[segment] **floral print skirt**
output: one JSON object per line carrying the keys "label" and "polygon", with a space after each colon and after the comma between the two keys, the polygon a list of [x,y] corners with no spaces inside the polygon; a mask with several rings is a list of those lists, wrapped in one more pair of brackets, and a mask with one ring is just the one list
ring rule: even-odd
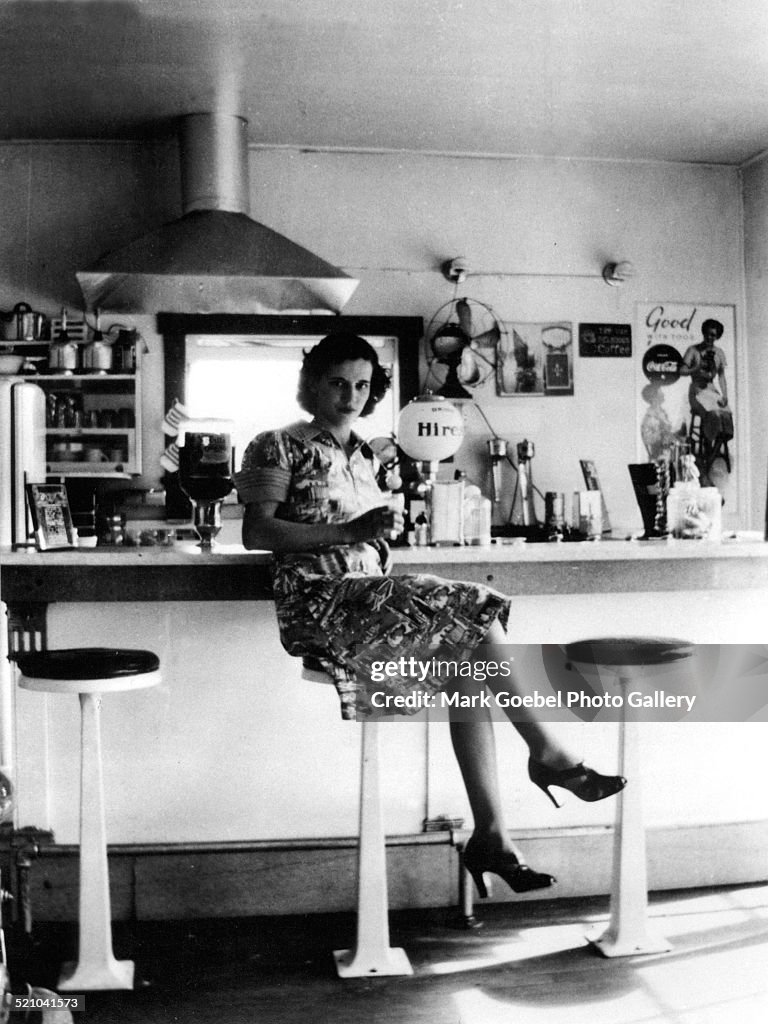
{"label": "floral print skirt", "polygon": [[[349,720],[373,715],[372,694],[385,689],[388,694],[408,696],[418,692],[433,693],[450,684],[450,679],[427,674],[423,679],[404,673],[376,682],[371,679],[372,661],[428,660],[438,648],[451,651],[451,658],[462,658],[483,641],[490,627],[497,619],[506,628],[510,606],[510,598],[480,584],[453,581],[426,574],[375,576],[358,573],[339,575],[316,575],[289,564],[278,569],[275,580],[275,597],[281,640],[288,654],[315,659],[332,679],[340,696],[342,717]],[[409,710],[398,708],[398,713],[409,714]]]}

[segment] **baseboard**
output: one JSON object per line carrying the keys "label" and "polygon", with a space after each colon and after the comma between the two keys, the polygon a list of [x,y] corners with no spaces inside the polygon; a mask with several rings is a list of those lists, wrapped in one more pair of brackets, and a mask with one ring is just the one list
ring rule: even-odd
{"label": "baseboard", "polygon": [[[356,903],[356,843],[353,838],[278,842],[113,846],[109,850],[112,915],[115,920],[169,920],[350,911]],[[765,881],[768,876],[768,821],[648,829],[647,852],[649,888],[656,891]],[[436,833],[387,838],[387,864],[390,908],[401,909],[452,906],[458,902],[459,870],[454,833]],[[610,887],[612,839],[611,828],[577,828],[513,834],[533,867],[556,875],[559,885],[546,893],[545,899],[607,894]],[[77,846],[46,847],[32,866],[30,891],[35,921],[73,921],[77,919],[78,881]],[[541,892],[517,897],[499,883],[491,899],[500,901],[542,898]]]}

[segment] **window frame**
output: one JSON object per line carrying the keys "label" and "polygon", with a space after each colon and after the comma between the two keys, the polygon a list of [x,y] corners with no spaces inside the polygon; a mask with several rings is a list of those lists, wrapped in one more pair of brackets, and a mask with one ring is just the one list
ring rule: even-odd
{"label": "window frame", "polygon": [[[362,336],[395,338],[396,342],[399,386],[398,402],[400,409],[419,393],[419,346],[424,333],[423,319],[419,317],[322,315],[193,314],[159,313],[156,318],[157,329],[163,340],[165,409],[170,408],[176,398],[183,404],[186,397],[186,339],[188,335],[269,335],[294,336],[298,339],[309,336],[323,336],[335,330],[348,330]],[[167,515],[172,518],[185,518],[191,509],[189,503],[178,487],[176,474],[165,474]]]}

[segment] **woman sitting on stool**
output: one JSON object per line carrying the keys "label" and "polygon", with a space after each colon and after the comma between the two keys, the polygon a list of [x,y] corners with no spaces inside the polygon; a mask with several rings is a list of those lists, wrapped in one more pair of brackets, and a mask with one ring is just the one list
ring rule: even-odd
{"label": "woman sitting on stool", "polygon": [[[243,543],[247,549],[266,549],[275,552],[274,590],[281,640],[288,653],[318,661],[337,687],[345,720],[373,714],[372,695],[383,688],[371,680],[371,660],[392,649],[392,657],[424,661],[450,649],[453,659],[478,660],[482,649],[483,660],[508,661],[505,630],[511,599],[481,584],[451,581],[425,574],[389,576],[390,554],[385,538],[403,529],[402,515],[386,506],[376,482],[373,452],[352,429],[357,418],[370,414],[389,388],[389,378],[372,346],[352,333],[334,332],[306,353],[299,379],[298,402],[314,419],[258,435],[247,448],[235,483],[244,506]],[[484,895],[483,871],[498,873],[517,893],[550,886],[556,880],[527,866],[510,839],[502,815],[492,720],[487,707],[475,707],[471,713],[451,707],[451,737],[473,812],[474,831],[465,849],[464,862]],[[588,802],[616,794],[626,783],[621,776],[604,776],[577,762],[533,715],[520,722],[518,709],[507,714],[529,749],[529,777],[546,792],[556,784]],[[387,679],[387,693],[407,695],[451,691],[470,698],[485,693],[485,685],[466,677],[446,679],[434,674],[418,680],[405,675]],[[503,678],[503,689],[513,694],[519,685],[512,676]]]}

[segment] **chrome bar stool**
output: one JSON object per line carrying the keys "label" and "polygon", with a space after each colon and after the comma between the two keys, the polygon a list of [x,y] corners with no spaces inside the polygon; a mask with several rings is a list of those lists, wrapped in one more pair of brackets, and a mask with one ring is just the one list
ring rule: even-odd
{"label": "chrome bar stool", "polygon": [[[381,803],[378,721],[365,719],[362,723],[357,874],[357,916],[356,943],[353,949],[333,951],[338,975],[343,978],[411,975],[414,971],[404,950],[390,946],[386,865],[386,844]],[[302,678],[315,682],[332,683],[331,679],[318,662],[306,657],[303,662]]]}
{"label": "chrome bar stool", "polygon": [[598,938],[589,937],[590,941],[606,958],[663,952],[672,948],[667,940],[653,933],[647,923],[647,870],[645,832],[642,813],[640,740],[639,722],[627,713],[627,697],[630,687],[649,677],[656,679],[691,658],[695,649],[693,644],[677,639],[629,637],[592,639],[566,644],[565,651],[569,665],[586,677],[597,677],[600,684],[619,685],[623,699],[619,741],[619,773],[628,779],[627,785],[618,795],[617,813],[614,834],[609,926]]}
{"label": "chrome bar stool", "polygon": [[97,648],[74,648],[22,654],[16,658],[21,674],[18,685],[27,690],[79,696],[81,715],[79,908],[78,960],[64,965],[57,987],[62,991],[132,989],[134,965],[130,960],[116,961],[112,947],[111,908],[107,854],[100,723],[102,694],[147,688],[160,683],[159,660],[154,653],[142,650]]}

